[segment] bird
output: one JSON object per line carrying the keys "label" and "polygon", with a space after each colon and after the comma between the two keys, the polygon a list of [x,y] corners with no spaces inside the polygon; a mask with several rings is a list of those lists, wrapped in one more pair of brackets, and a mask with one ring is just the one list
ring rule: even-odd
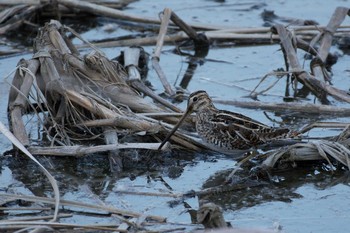
{"label": "bird", "polygon": [[197,222],[200,223],[204,225],[205,229],[222,228],[226,228],[230,226],[225,220],[223,215],[223,211],[221,207],[211,202],[201,205],[197,212]]}
{"label": "bird", "polygon": [[188,115],[194,112],[196,113],[195,122],[196,131],[206,146],[215,151],[225,154],[236,154],[247,150],[271,143],[291,137],[295,133],[288,128],[276,127],[271,127],[239,113],[224,110],[220,110],[216,108],[206,91],[200,90],[190,94],[187,104],[187,108],[183,115],[178,122],[161,143],[158,149],[161,149],[165,143],[169,140]]}

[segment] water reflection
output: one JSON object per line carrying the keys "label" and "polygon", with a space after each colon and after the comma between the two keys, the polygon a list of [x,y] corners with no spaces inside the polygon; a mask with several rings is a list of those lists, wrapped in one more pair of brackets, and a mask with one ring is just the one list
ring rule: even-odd
{"label": "water reflection", "polygon": [[190,41],[190,46],[195,48],[194,49],[194,55],[193,55],[189,53],[181,51],[183,47],[188,47],[188,41],[179,45],[175,51],[175,52],[179,54],[180,55],[189,57],[188,66],[182,79],[179,85],[182,89],[187,89],[188,85],[192,78],[198,66],[199,65],[203,65],[205,60],[204,58],[208,55],[209,49],[209,42],[206,36],[205,35],[200,33],[199,35],[198,33],[199,41],[192,44],[192,41]]}
{"label": "water reflection", "polygon": [[[275,170],[265,176],[266,177],[257,176],[251,172],[254,170],[244,169],[238,174],[233,182],[242,184],[243,188],[234,190],[233,192],[214,193],[214,194],[201,197],[203,199],[209,200],[221,206],[226,209],[233,210],[255,206],[263,203],[276,201],[287,202],[291,202],[295,199],[302,198],[302,197],[297,190],[301,187],[310,184],[312,184],[315,188],[324,190],[340,184],[349,185],[350,183],[350,179],[349,172],[343,170],[347,168],[339,166],[336,171],[332,171],[329,169],[329,165],[321,162],[304,162],[302,163],[298,163],[297,167],[290,167],[283,170]],[[231,171],[222,171],[211,177],[203,184],[203,188],[207,189],[224,183],[226,178]],[[245,183],[246,188],[244,188]]]}
{"label": "water reflection", "polygon": [[[104,194],[112,191],[115,183],[122,179],[129,179],[131,183],[136,177],[143,176],[148,176],[153,180],[159,179],[164,176],[173,179],[181,177],[184,167],[190,164],[195,164],[192,153],[177,153],[161,154],[157,152],[142,150],[126,150],[121,152],[125,169],[121,172],[116,173],[110,171],[109,163],[107,154],[94,154],[79,158],[69,157],[49,157],[39,156],[37,157],[41,164],[46,167],[59,182],[60,190],[62,194],[67,192],[76,191],[79,186],[86,185],[97,195]],[[21,182],[33,193],[39,196],[43,196],[51,191],[51,186],[47,179],[37,165],[30,160],[20,155],[7,156],[2,157],[1,164],[8,167],[12,172],[13,178]]]}

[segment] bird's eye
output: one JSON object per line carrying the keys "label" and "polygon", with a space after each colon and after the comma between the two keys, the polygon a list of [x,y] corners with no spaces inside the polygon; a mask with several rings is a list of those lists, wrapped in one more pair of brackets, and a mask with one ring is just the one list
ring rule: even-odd
{"label": "bird's eye", "polygon": [[194,97],[193,100],[195,102],[199,99],[196,97]]}

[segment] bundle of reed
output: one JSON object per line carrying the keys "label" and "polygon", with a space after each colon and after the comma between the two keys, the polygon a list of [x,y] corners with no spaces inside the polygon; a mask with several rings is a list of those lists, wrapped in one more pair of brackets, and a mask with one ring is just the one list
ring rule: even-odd
{"label": "bundle of reed", "polygon": [[[157,149],[158,143],[172,126],[167,123],[173,123],[177,121],[174,111],[181,112],[178,108],[158,96],[150,89],[142,83],[136,67],[140,54],[140,48],[131,48],[124,51],[124,61],[126,69],[116,61],[108,59],[96,47],[92,46],[93,50],[83,57],[67,37],[66,32],[75,32],[67,27],[61,25],[58,21],[53,20],[40,29],[35,42],[33,58],[29,60],[21,60],[14,78],[9,97],[9,114],[13,133],[23,145],[29,146],[29,150],[36,154],[69,155],[80,156],[84,154],[105,151],[113,151],[125,148]],[[22,116],[28,109],[30,113],[35,113],[49,141],[51,146],[44,148],[31,146],[30,140]],[[201,143],[179,132],[172,140],[182,147],[195,150],[202,147]],[[118,135],[145,135],[147,143],[118,144]],[[104,138],[107,145],[101,145],[97,138]],[[155,102],[150,98],[143,98],[141,92],[153,98]],[[91,147],[85,147],[87,141]]]}

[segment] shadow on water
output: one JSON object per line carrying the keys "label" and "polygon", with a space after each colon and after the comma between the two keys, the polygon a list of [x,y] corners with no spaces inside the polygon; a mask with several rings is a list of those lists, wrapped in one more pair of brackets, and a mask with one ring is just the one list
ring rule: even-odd
{"label": "shadow on water", "polygon": [[[187,89],[188,86],[198,66],[199,65],[203,65],[205,61],[205,57],[208,55],[209,49],[209,40],[204,34],[200,33],[198,35],[198,41],[193,43],[192,39],[191,41],[186,41],[178,46],[177,47],[175,51],[173,52],[182,56],[187,56],[188,58],[188,66],[180,83],[179,86],[184,89]],[[187,46],[193,47],[194,53],[193,55],[189,53],[181,51],[183,47],[189,47]]]}
{"label": "shadow on water", "polygon": [[[87,185],[96,195],[100,195],[102,192],[106,193],[113,191],[113,186],[118,180],[125,179],[133,180],[139,176],[147,176],[151,179],[155,179],[162,176],[172,179],[180,178],[185,166],[192,166],[196,164],[196,160],[203,159],[203,156],[198,156],[194,161],[193,154],[183,152],[163,154],[156,152],[144,150],[130,150],[120,152],[121,157],[122,155],[124,168],[122,172],[114,173],[110,171],[110,166],[107,154],[93,154],[78,158],[72,157],[38,157],[39,162],[50,171],[60,183],[60,190],[62,194],[74,191],[81,185]],[[36,164],[22,155],[4,155],[1,159],[1,166],[6,167],[10,169],[15,180],[19,181],[32,192],[36,195],[42,196],[47,192],[51,192],[51,185]],[[12,154],[12,151],[4,153],[6,154]],[[108,182],[108,186],[102,185]]]}

